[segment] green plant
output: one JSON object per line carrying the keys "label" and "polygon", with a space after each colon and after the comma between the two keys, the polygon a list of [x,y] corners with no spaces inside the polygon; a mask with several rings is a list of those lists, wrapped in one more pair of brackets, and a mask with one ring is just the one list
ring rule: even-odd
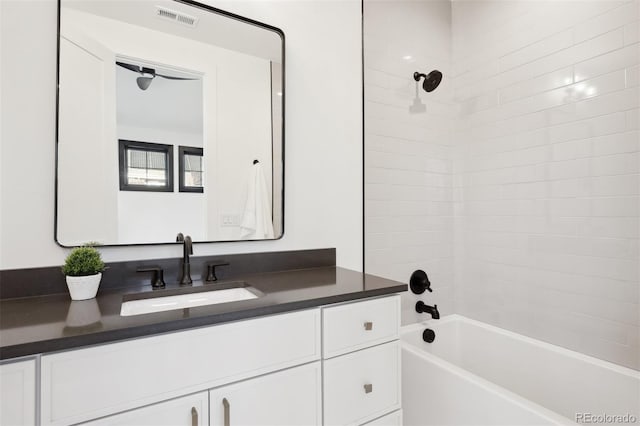
{"label": "green plant", "polygon": [[62,268],[63,274],[69,276],[84,276],[93,275],[105,270],[105,266],[100,254],[96,248],[91,246],[75,247],[68,255]]}

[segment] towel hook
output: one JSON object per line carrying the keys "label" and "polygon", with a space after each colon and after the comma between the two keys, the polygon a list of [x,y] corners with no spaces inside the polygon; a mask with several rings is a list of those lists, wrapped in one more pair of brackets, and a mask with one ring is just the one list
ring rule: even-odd
{"label": "towel hook", "polygon": [[260,160],[255,159],[254,158],[253,163],[254,165],[260,162],[258,161]]}

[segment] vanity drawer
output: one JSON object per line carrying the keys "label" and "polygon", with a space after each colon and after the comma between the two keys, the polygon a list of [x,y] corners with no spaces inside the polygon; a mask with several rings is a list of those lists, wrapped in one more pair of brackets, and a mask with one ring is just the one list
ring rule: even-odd
{"label": "vanity drawer", "polygon": [[70,424],[89,420],[263,374],[320,359],[320,310],[309,310],[190,330],[42,356],[41,362],[42,370],[42,425]]}
{"label": "vanity drawer", "polygon": [[324,415],[325,425],[353,425],[360,424],[400,408],[401,403],[400,368],[401,370],[400,343],[395,341],[324,361]]}
{"label": "vanity drawer", "polygon": [[340,305],[323,309],[323,358],[329,358],[370,346],[398,339],[400,323],[400,296],[396,295],[360,302]]}

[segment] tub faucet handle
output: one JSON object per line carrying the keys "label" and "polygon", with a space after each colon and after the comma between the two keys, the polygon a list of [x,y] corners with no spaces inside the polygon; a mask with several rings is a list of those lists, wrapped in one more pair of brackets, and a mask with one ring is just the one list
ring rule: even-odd
{"label": "tub faucet handle", "polygon": [[417,270],[412,273],[410,280],[410,288],[414,294],[422,294],[426,290],[432,293],[431,284],[426,273],[422,270]]}

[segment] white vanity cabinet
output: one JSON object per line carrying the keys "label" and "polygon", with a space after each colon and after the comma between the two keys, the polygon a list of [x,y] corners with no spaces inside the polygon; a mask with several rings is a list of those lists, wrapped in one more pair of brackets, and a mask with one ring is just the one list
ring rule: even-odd
{"label": "white vanity cabinet", "polygon": [[398,342],[400,322],[400,296],[394,295],[339,304],[90,347],[42,355],[40,369],[41,425],[67,425],[72,424],[111,425],[277,426],[362,425],[370,421],[372,425],[396,425],[400,420],[400,347]]}
{"label": "white vanity cabinet", "polygon": [[332,426],[345,425],[359,425],[401,409],[401,357],[399,340],[400,318],[400,296],[392,296],[360,302],[323,308],[323,342],[324,424]]}
{"label": "white vanity cabinet", "polygon": [[41,421],[43,425],[67,425],[86,421],[198,392],[295,366],[319,360],[321,356],[320,329],[320,309],[295,312],[224,324],[46,355],[41,357]]}
{"label": "white vanity cabinet", "polygon": [[0,365],[0,425],[9,425],[13,426],[30,425],[34,425],[36,421],[36,361],[32,359],[23,361],[11,362]]}

